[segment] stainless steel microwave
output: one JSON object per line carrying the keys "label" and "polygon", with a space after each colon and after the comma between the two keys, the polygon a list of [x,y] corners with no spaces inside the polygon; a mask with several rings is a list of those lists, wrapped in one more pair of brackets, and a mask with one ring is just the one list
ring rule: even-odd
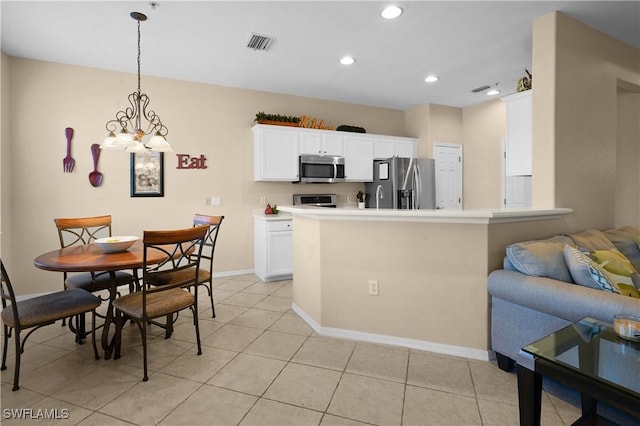
{"label": "stainless steel microwave", "polygon": [[299,183],[330,183],[345,182],[344,157],[337,156],[317,155],[301,155],[299,158]]}

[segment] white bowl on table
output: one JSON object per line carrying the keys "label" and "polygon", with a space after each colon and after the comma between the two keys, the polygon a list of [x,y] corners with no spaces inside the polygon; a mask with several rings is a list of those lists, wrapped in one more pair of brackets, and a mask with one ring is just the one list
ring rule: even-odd
{"label": "white bowl on table", "polygon": [[94,242],[103,250],[107,253],[115,253],[125,251],[129,248],[136,242],[138,238],[134,236],[115,236],[111,237],[107,237],[96,239]]}

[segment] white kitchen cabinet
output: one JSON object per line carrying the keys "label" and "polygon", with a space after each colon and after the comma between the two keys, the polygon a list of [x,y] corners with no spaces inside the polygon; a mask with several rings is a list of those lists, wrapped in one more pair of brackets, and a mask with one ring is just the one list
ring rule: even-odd
{"label": "white kitchen cabinet", "polygon": [[352,182],[369,182],[373,180],[374,138],[362,135],[344,135],[344,142],[345,172],[345,180]]}
{"label": "white kitchen cabinet", "polygon": [[352,182],[368,182],[373,180],[373,158],[389,158],[395,156],[413,158],[417,156],[417,139],[412,138],[355,133],[303,128],[257,124],[253,126],[254,142],[254,181],[298,181],[299,155],[306,154],[343,156],[345,160],[345,170],[346,180]]}
{"label": "white kitchen cabinet", "polygon": [[375,138],[374,145],[374,157],[377,159],[391,158],[391,157],[395,156],[395,140],[388,138]]}
{"label": "white kitchen cabinet", "polygon": [[396,156],[400,157],[411,158],[417,158],[417,140],[408,138],[399,138],[395,140],[396,144]]}
{"label": "white kitchen cabinet", "polygon": [[344,152],[343,147],[343,139],[342,135],[336,132],[324,132],[300,130],[300,154],[328,155],[337,156],[343,156]]}
{"label": "white kitchen cabinet", "polygon": [[254,181],[297,181],[298,177],[299,137],[298,132],[285,127],[262,125],[253,126],[254,140]]}
{"label": "white kitchen cabinet", "polygon": [[417,139],[412,138],[394,137],[376,137],[374,140],[374,157],[377,159],[389,158],[395,156],[400,157],[413,158],[417,157]]}
{"label": "white kitchen cabinet", "polygon": [[254,272],[262,281],[272,281],[292,278],[293,270],[293,221],[291,216],[280,213],[279,215],[265,215],[257,212],[254,216]]}
{"label": "white kitchen cabinet", "polygon": [[506,176],[524,176],[532,174],[532,107],[531,90],[518,93],[502,98],[506,105]]}

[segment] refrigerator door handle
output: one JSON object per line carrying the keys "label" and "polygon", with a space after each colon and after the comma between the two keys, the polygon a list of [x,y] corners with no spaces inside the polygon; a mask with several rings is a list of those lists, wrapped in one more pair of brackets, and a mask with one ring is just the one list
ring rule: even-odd
{"label": "refrigerator door handle", "polygon": [[420,201],[420,196],[422,192],[422,173],[420,168],[417,163],[415,167],[414,177],[415,187],[414,196],[413,209],[420,209],[421,199]]}

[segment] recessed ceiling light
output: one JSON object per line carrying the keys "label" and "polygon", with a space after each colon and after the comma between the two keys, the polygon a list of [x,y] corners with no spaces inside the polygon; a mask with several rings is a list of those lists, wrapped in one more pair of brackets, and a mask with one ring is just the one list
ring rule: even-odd
{"label": "recessed ceiling light", "polygon": [[340,59],[340,63],[344,65],[351,65],[355,63],[355,58],[354,58],[350,56],[346,56]]}
{"label": "recessed ceiling light", "polygon": [[381,16],[386,19],[393,19],[398,17],[403,13],[403,9],[397,6],[388,6],[381,12]]}
{"label": "recessed ceiling light", "polygon": [[435,82],[439,80],[439,77],[435,75],[430,75],[425,78],[425,82],[426,82],[430,83]]}
{"label": "recessed ceiling light", "polygon": [[496,95],[500,93],[500,91],[496,89],[491,89],[493,90],[489,90],[486,94],[486,95],[491,96],[492,96]]}

